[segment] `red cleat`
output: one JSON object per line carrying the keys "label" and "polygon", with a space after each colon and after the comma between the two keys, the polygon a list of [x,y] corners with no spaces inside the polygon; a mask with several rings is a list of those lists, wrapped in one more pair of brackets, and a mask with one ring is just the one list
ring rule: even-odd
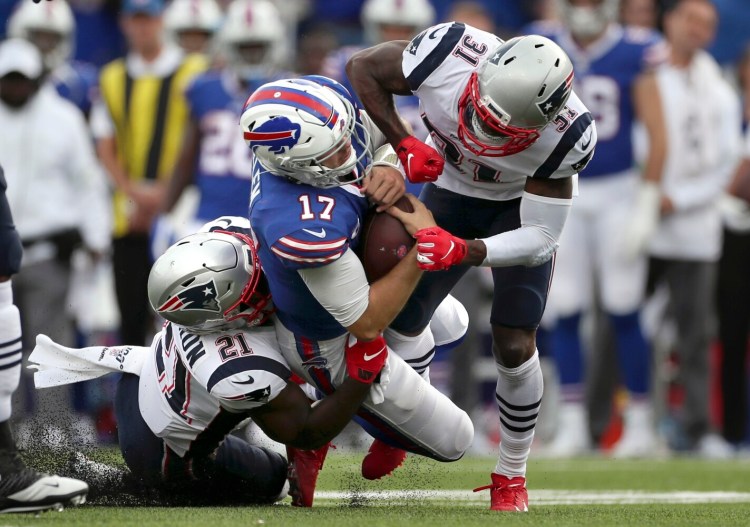
{"label": "red cleat", "polygon": [[377,439],[375,439],[363,460],[362,465],[362,474],[365,479],[372,480],[376,480],[390,474],[397,468],[402,465],[407,456],[407,452],[399,448],[390,446]]}
{"label": "red cleat", "polygon": [[319,472],[322,468],[328,451],[331,445],[330,442],[316,450],[303,450],[287,446],[288,469],[287,476],[289,483],[289,494],[292,498],[292,506],[301,507],[312,507],[314,497],[314,493]]}
{"label": "red cleat", "polygon": [[526,481],[524,477],[518,476],[511,478],[494,473],[491,473],[492,484],[484,486],[474,489],[474,493],[489,488],[491,492],[491,510],[514,512],[528,512],[528,495],[526,487]]}

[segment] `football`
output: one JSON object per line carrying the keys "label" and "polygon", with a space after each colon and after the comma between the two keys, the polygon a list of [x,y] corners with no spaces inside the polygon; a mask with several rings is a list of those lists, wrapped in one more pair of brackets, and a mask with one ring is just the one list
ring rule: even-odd
{"label": "football", "polygon": [[[377,213],[373,207],[366,215],[358,252],[369,282],[374,282],[389,272],[409,251],[413,247],[415,240],[406,230],[401,222],[397,219],[385,212]],[[406,212],[413,212],[413,207],[405,196],[396,201],[395,206]]]}

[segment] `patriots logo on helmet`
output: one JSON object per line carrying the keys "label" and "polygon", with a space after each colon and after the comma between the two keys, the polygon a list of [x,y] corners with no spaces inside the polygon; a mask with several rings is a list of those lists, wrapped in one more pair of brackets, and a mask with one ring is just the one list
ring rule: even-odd
{"label": "patriots logo on helmet", "polygon": [[178,293],[170,298],[158,308],[158,312],[171,312],[183,310],[205,310],[219,312],[220,309],[217,298],[217,289],[213,280],[196,285]]}
{"label": "patriots logo on helmet", "polygon": [[284,116],[277,116],[263,123],[251,131],[245,131],[243,135],[245,140],[250,142],[250,146],[253,150],[257,147],[265,146],[269,148],[269,151],[275,154],[281,154],[287,151],[296,145],[300,138],[301,126]]}
{"label": "patriots logo on helmet", "polygon": [[574,75],[572,71],[571,72],[563,83],[559,85],[551,95],[545,100],[537,104],[540,111],[544,114],[548,121],[558,114],[567,100],[572,89],[572,83]]}

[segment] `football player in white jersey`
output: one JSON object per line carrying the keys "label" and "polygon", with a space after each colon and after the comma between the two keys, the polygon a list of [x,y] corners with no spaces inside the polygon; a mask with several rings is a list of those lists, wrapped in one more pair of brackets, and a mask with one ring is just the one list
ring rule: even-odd
{"label": "football player in white jersey", "polygon": [[[389,356],[383,337],[366,342],[351,339],[346,350],[344,379],[332,393],[314,405],[292,377],[287,361],[282,357],[270,318],[273,308],[249,232],[249,222],[242,218],[220,218],[205,228],[212,231],[193,234],[172,245],[154,264],[149,277],[149,299],[154,309],[168,321],[149,348],[136,346],[65,348],[40,335],[30,361],[40,365],[35,377],[37,388],[80,381],[118,370],[124,373],[118,384],[115,405],[121,452],[134,477],[150,486],[164,482],[186,493],[197,490],[196,498],[244,503],[270,503],[285,496],[287,477],[293,505],[311,507],[317,473],[323,460],[300,451],[325,447],[355,415]],[[249,417],[271,438],[287,445],[289,463],[277,453],[250,444],[228,433]]]}
{"label": "football player in white jersey", "polygon": [[[416,232],[421,269],[440,272],[425,274],[409,301],[390,327],[405,335],[418,334],[428,323],[433,311],[471,265],[492,267],[495,293],[491,316],[493,349],[498,375],[496,396],[499,407],[502,437],[498,462],[490,477],[491,510],[526,511],[528,506],[525,471],[544,385],[534,339],[545,305],[555,249],[573,200],[575,175],[589,162],[596,143],[596,131],[591,115],[572,90],[573,70],[570,59],[555,43],[543,37],[531,35],[503,41],[495,35],[455,22],[432,26],[410,41],[391,41],[354,54],[347,66],[348,76],[372,120],[394,146],[410,181],[428,181],[420,197],[432,212],[439,227]],[[411,94],[419,96],[423,119],[431,134],[426,144],[409,135],[393,106],[393,94]],[[409,225],[409,215],[396,210],[393,214]]]}

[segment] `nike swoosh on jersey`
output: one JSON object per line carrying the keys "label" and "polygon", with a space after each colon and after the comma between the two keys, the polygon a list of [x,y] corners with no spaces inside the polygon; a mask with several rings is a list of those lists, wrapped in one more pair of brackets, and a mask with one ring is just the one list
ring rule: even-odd
{"label": "nike swoosh on jersey", "polygon": [[428,36],[429,39],[433,39],[437,38],[436,33],[440,31],[441,27],[437,29],[433,30]]}
{"label": "nike swoosh on jersey", "polygon": [[325,238],[326,234],[326,232],[325,228],[323,228],[319,231],[314,231],[307,229],[302,228],[302,230],[313,236],[320,238]]}
{"label": "nike swoosh on jersey", "polygon": [[233,384],[244,385],[249,384],[253,384],[255,381],[253,377],[249,375],[246,381],[233,381],[232,380]]}
{"label": "nike swoosh on jersey", "polygon": [[592,140],[592,136],[590,134],[588,141],[584,144],[582,144],[582,147],[581,147],[583,151],[587,150]]}

